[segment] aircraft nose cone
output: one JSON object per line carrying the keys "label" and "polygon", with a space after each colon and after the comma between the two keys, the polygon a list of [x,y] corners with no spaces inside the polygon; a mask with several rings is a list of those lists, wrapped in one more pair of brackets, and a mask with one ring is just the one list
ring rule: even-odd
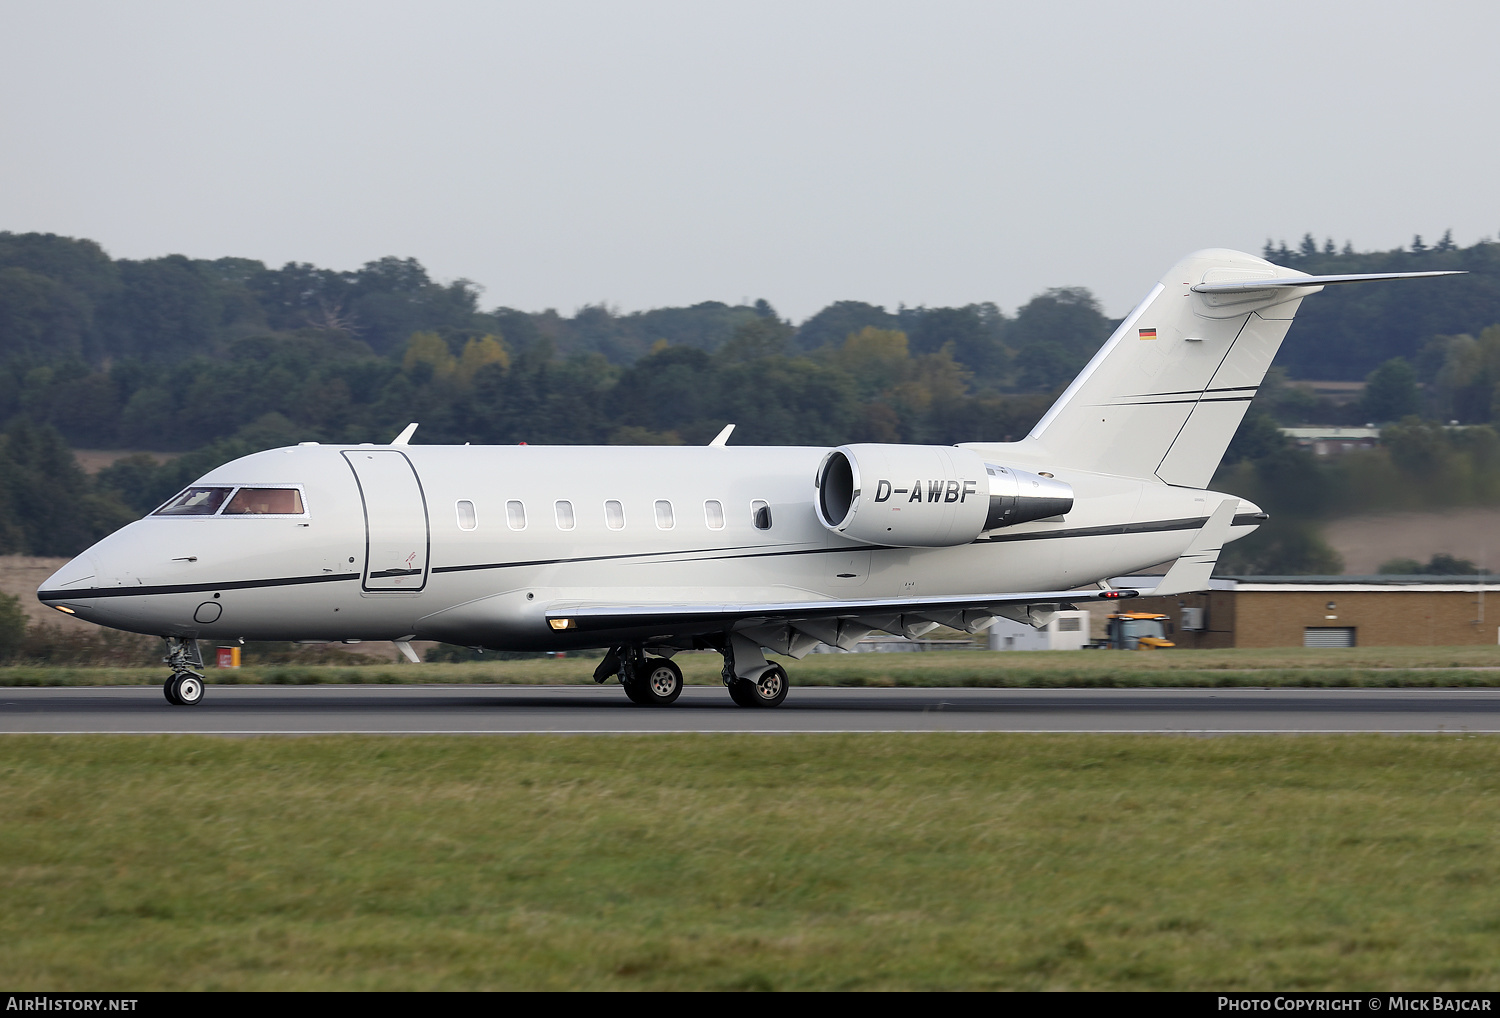
{"label": "aircraft nose cone", "polygon": [[70,588],[79,589],[95,586],[99,570],[98,560],[91,553],[84,553],[71,560],[42,583],[38,589],[38,597],[48,600],[43,595],[52,592],[64,592]]}

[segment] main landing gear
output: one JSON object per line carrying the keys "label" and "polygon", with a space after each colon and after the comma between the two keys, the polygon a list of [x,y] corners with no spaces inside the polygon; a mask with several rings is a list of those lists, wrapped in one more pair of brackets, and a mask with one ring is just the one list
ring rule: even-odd
{"label": "main landing gear", "polygon": [[725,638],[723,647],[724,663],[721,675],[734,703],[744,708],[773,707],[779,706],[787,696],[789,685],[787,673],[781,665],[766,662],[760,647],[756,642],[736,634],[731,634]]}
{"label": "main landing gear", "polygon": [[172,670],[172,675],[163,683],[163,693],[168,703],[179,706],[192,706],[201,702],[205,691],[202,656],[196,640],[189,640],[173,637],[167,637],[167,653],[163,660]]}
{"label": "main landing gear", "polygon": [[[754,641],[734,634],[712,644],[724,654],[723,680],[733,702],[742,708],[777,707],[786,699],[789,686],[788,675],[782,665],[766,662],[760,648]],[[648,657],[642,645],[626,645],[611,648],[592,675],[600,683],[617,676],[627,696],[632,702],[645,706],[668,706],[680,696],[684,685],[681,669],[667,657]]]}
{"label": "main landing gear", "polygon": [[668,706],[681,695],[684,683],[681,669],[667,657],[648,658],[640,644],[635,646],[611,648],[594,673],[595,681],[602,683],[612,676],[617,676],[627,696],[632,702],[645,706]]}

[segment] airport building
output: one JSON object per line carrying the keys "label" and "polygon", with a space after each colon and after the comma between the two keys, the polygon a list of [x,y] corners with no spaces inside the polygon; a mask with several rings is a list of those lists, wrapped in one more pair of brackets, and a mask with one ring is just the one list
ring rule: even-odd
{"label": "airport building", "polygon": [[1057,611],[1047,624],[1039,629],[1027,624],[1000,617],[985,631],[985,646],[991,651],[1014,650],[1081,650],[1091,641],[1091,612],[1087,610]]}
{"label": "airport building", "polygon": [[[1500,577],[1383,576],[1253,576],[1214,578],[1209,592],[1156,598],[1142,597],[1128,601],[1130,611],[1159,612],[1172,618],[1172,641],[1184,648],[1412,646],[1495,645],[1500,642]],[[1152,589],[1157,577],[1118,577],[1110,582],[1117,587]]]}

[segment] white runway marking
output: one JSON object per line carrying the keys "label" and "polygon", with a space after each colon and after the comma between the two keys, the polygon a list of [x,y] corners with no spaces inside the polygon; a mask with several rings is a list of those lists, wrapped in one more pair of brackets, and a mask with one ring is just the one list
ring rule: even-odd
{"label": "white runway marking", "polygon": [[1300,733],[1471,734],[1500,732],[1500,689],[1032,689],[795,687],[783,707],[767,711],[739,709],[716,687],[690,687],[672,708],[645,708],[630,704],[616,686],[211,686],[202,705],[184,708],[167,705],[158,687],[31,687],[0,690],[0,734],[198,734],[227,736],[365,734],[423,735],[797,733],[1013,732],[1224,735]]}

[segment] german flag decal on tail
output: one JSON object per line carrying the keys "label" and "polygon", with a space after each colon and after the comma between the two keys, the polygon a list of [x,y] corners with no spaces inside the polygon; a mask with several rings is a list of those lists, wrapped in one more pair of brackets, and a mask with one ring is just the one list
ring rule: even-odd
{"label": "german flag decal on tail", "polygon": [[1139,339],[1144,340],[1153,340],[1157,338],[1157,330],[1154,328],[1143,328],[1138,330],[1139,334]]}

